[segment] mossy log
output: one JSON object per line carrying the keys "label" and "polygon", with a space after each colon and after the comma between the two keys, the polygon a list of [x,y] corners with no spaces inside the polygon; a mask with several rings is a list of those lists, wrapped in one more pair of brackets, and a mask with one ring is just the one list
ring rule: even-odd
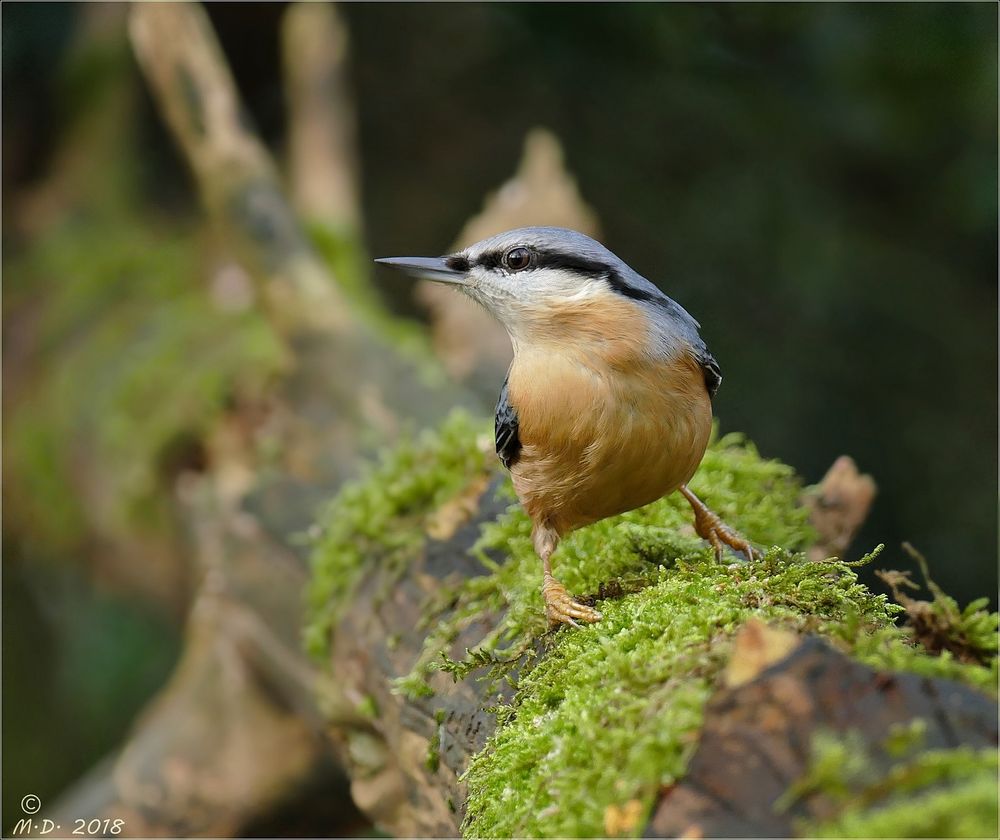
{"label": "mossy log", "polygon": [[[686,778],[698,742],[719,731],[718,708],[734,672],[758,661],[736,642],[748,622],[760,621],[792,639],[777,659],[752,667],[746,691],[766,691],[770,674],[815,654],[793,652],[805,636],[881,689],[867,692],[862,709],[879,727],[852,726],[849,710],[861,695],[826,679],[821,669],[799,675],[797,695],[823,711],[810,718],[794,708],[762,720],[758,738],[779,754],[790,736],[779,720],[798,721],[793,736],[798,762],[775,782],[745,765],[744,790],[708,803],[753,834],[753,810],[737,811],[748,800],[769,813],[810,770],[828,728],[881,757],[872,770],[844,780],[839,796],[800,797],[824,807],[791,809],[766,823],[766,834],[787,835],[804,830],[803,814],[815,831],[856,810],[865,814],[973,784],[980,823],[995,803],[996,747],[995,659],[985,667],[925,653],[893,621],[900,609],[859,583],[852,567],[832,557],[810,562],[806,552],[816,541],[794,472],[783,465],[760,458],[751,445],[731,435],[713,444],[692,484],[695,490],[731,522],[768,549],[760,560],[717,562],[693,534],[683,500],[671,498],[573,534],[560,546],[556,570],[573,591],[600,603],[603,621],[587,628],[547,631],[538,594],[540,570],[530,546],[529,525],[490,455],[488,428],[456,417],[441,432],[407,443],[333,503],[315,548],[310,636],[315,653],[325,656],[348,701],[369,717],[369,727],[334,727],[356,803],[384,830],[403,836],[587,836],[655,832],[673,811],[663,793]],[[902,730],[927,732],[927,746],[948,770],[906,770],[932,753],[919,746],[894,752],[886,741]],[[721,814],[698,811],[683,827],[672,821],[668,830],[710,834]],[[940,698],[939,704],[902,702],[890,687],[913,685]],[[980,626],[984,635],[996,636],[995,615]],[[841,727],[827,725],[842,705]],[[985,794],[984,779],[995,781],[992,795]],[[947,724],[967,711],[963,725]]]}

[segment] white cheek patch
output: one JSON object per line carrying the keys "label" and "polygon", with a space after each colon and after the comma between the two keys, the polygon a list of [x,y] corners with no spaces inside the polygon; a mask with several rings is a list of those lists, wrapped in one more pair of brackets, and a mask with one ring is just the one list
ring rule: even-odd
{"label": "white cheek patch", "polygon": [[527,308],[534,310],[542,306],[555,306],[561,303],[576,302],[607,293],[606,285],[599,279],[583,279],[572,271],[561,269],[538,269],[521,272],[499,273],[477,268],[471,273],[474,287],[481,297],[499,310],[510,311]]}
{"label": "white cheek patch", "polygon": [[581,279],[580,275],[569,270],[548,268],[527,272],[523,275],[525,285],[531,287],[526,290],[534,299],[548,301],[552,303],[580,301],[601,293],[604,289],[603,281],[593,279]]}
{"label": "white cheek patch", "polygon": [[530,343],[538,330],[547,331],[553,314],[564,308],[578,308],[581,303],[596,302],[616,297],[602,278],[585,278],[570,270],[550,268],[508,273],[491,271],[476,266],[470,274],[471,285],[462,289],[487,308],[507,329],[515,343],[520,339]]}

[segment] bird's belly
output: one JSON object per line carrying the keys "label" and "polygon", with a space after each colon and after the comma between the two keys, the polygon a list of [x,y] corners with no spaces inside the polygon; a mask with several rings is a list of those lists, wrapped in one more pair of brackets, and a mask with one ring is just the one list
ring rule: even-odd
{"label": "bird's belly", "polygon": [[711,430],[711,404],[700,372],[689,365],[672,365],[640,376],[580,382],[575,394],[576,410],[563,417],[549,415],[548,424],[522,424],[522,452],[512,471],[515,488],[531,520],[547,522],[560,533],[645,505],[673,491],[692,476],[703,456]]}

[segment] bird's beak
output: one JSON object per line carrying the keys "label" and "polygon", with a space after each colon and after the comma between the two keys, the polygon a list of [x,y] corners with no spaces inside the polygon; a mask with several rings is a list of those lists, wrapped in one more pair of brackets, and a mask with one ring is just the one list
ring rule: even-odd
{"label": "bird's beak", "polygon": [[448,266],[445,258],[413,257],[391,257],[376,259],[375,262],[397,268],[416,276],[439,282],[460,285],[469,285],[465,272],[458,271]]}

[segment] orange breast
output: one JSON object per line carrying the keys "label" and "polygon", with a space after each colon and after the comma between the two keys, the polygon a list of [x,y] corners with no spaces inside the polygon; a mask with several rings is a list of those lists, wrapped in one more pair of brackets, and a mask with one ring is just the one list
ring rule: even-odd
{"label": "orange breast", "polygon": [[518,416],[521,453],[511,472],[518,496],[533,521],[549,525],[562,534],[600,519],[639,507],[668,494],[691,477],[703,457],[711,429],[711,405],[700,366],[683,350],[670,360],[650,359],[645,353],[644,316],[636,316],[634,304],[624,301],[629,310],[628,328],[595,330],[596,342],[549,341],[518,349],[509,374],[509,396]]}

